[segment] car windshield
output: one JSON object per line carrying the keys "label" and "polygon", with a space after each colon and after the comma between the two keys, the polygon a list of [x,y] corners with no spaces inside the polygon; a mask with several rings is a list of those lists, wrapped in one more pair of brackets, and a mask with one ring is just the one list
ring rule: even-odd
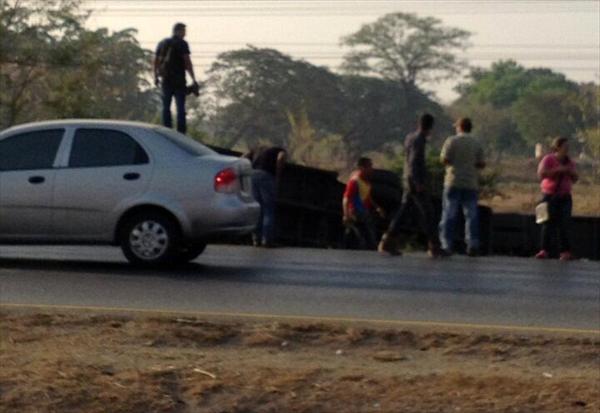
{"label": "car windshield", "polygon": [[153,128],[155,132],[164,137],[177,146],[181,149],[193,156],[203,156],[215,154],[216,152],[191,138],[167,128],[161,127]]}

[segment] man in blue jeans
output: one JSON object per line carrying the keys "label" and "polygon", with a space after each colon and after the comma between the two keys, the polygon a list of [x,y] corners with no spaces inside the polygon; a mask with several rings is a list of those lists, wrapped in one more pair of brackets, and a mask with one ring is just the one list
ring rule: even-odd
{"label": "man in blue jeans", "polygon": [[260,147],[249,152],[245,157],[251,160],[254,171],[252,177],[252,191],[254,197],[261,207],[261,214],[255,231],[253,235],[253,246],[271,248],[275,247],[276,228],[275,224],[277,189],[279,185],[287,158],[287,154],[285,150],[279,147]]}
{"label": "man in blue jeans", "polygon": [[454,233],[456,228],[459,209],[462,208],[465,219],[465,229],[467,248],[467,255],[472,256],[478,256],[480,247],[478,205],[479,179],[479,170],[485,167],[485,163],[482,145],[477,138],[471,135],[472,123],[469,118],[461,118],[455,123],[456,135],[448,138],[443,145],[440,157],[446,168],[444,185],[442,217],[440,223],[440,238],[442,246],[446,253],[452,253],[455,238]]}
{"label": "man in blue jeans", "polygon": [[184,39],[186,32],[186,26],[182,23],[176,23],[173,28],[173,37],[165,39],[158,44],[155,55],[154,66],[155,82],[157,86],[160,84],[162,91],[162,121],[164,126],[172,128],[171,101],[175,99],[177,114],[177,131],[185,134],[187,129],[186,124],[186,113],[185,109],[186,91],[186,70],[195,84],[197,84],[195,77],[192,63],[190,57],[190,51],[188,43]]}

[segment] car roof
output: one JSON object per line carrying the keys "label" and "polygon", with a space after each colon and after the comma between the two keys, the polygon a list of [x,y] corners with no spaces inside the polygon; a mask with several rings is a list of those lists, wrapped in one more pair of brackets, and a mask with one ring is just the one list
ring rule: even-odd
{"label": "car roof", "polygon": [[53,120],[34,122],[16,125],[0,132],[2,134],[8,132],[12,133],[22,131],[41,128],[54,127],[83,126],[101,126],[105,127],[109,126],[124,127],[133,127],[146,129],[150,129],[159,126],[142,122],[107,119],[60,119],[58,120]]}

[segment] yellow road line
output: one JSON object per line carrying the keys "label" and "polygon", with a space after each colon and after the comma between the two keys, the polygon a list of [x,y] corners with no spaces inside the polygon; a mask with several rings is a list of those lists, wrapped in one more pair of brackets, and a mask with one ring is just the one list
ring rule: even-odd
{"label": "yellow road line", "polygon": [[146,314],[176,315],[238,318],[259,319],[273,319],[303,321],[340,322],[361,323],[371,323],[401,326],[431,327],[477,329],[491,329],[513,331],[584,334],[600,334],[600,329],[553,328],[555,327],[520,326],[485,324],[463,323],[428,321],[367,319],[347,317],[307,316],[284,315],[252,313],[185,311],[159,309],[155,310],[151,309],[92,306],[66,305],[22,304],[0,303],[0,307],[32,309],[73,310],[79,310],[113,312],[128,312]]}

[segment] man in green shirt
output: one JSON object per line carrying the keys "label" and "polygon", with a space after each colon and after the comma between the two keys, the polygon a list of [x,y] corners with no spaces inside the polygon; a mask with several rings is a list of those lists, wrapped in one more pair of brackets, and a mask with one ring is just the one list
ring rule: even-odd
{"label": "man in green shirt", "polygon": [[485,167],[485,163],[482,146],[477,138],[471,135],[472,123],[469,118],[460,118],[455,125],[457,134],[447,139],[444,143],[440,157],[446,168],[443,199],[443,210],[440,225],[440,239],[444,250],[449,253],[453,251],[454,235],[459,208],[462,208],[465,219],[465,230],[468,256],[476,256],[479,252],[479,228],[478,205],[479,179],[479,170]]}

